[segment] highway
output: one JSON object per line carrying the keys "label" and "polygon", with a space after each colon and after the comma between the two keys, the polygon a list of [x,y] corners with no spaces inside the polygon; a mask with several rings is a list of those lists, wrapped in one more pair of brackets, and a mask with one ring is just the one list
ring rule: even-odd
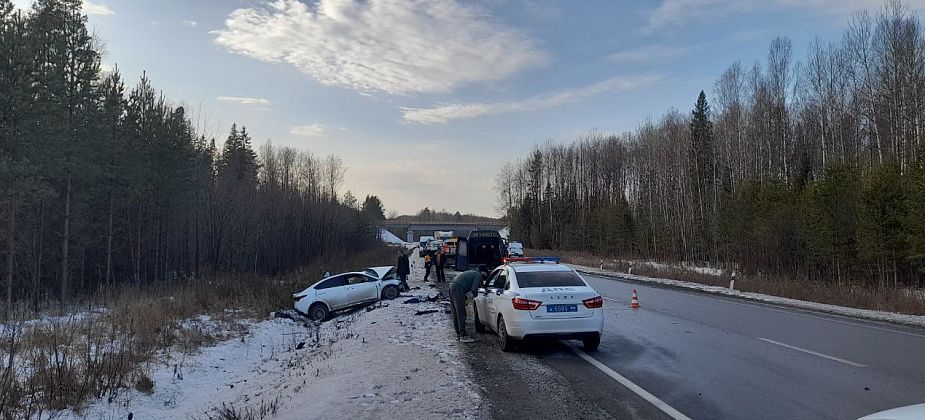
{"label": "highway", "polygon": [[[643,285],[634,282],[584,275],[585,279],[605,297],[605,331],[599,351],[587,354],[605,368],[630,381],[671,409],[693,419],[852,419],[889,408],[925,402],[925,331],[827,315],[687,291]],[[536,360],[560,374],[580,403],[569,400],[562,404],[592,405],[614,418],[671,418],[642,397],[581,357],[569,345],[553,343],[524,349],[520,357]],[[502,401],[507,411],[493,410],[495,418],[513,411],[531,414],[519,418],[542,415],[542,397],[513,410],[509,402],[518,398],[515,394]],[[493,337],[480,342],[479,361],[498,351]],[[642,309],[629,309],[632,290],[637,289]],[[506,375],[509,385],[517,369]],[[574,418],[589,418],[585,413]]]}
{"label": "highway", "polygon": [[[646,286],[634,283],[585,275],[586,279],[607,299],[605,333],[600,350],[593,357],[691,418],[746,418],[750,419],[811,418],[855,418],[888,408],[925,402],[925,331],[908,329],[679,290]],[[637,290],[643,308],[630,310],[629,303],[633,288]]]}

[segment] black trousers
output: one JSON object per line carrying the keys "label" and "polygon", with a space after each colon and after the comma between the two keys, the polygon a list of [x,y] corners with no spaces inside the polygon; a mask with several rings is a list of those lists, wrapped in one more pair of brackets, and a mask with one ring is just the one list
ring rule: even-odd
{"label": "black trousers", "polygon": [[443,266],[437,265],[435,269],[437,278],[437,282],[445,282],[446,280],[444,268]]}
{"label": "black trousers", "polygon": [[457,287],[455,282],[450,284],[449,289],[449,295],[451,303],[451,311],[454,324],[454,328],[458,337],[463,337],[467,336],[466,327],[466,318],[465,293]]}
{"label": "black trousers", "polygon": [[426,282],[428,281],[429,276],[431,272],[431,264],[425,264],[425,275],[423,281]]}

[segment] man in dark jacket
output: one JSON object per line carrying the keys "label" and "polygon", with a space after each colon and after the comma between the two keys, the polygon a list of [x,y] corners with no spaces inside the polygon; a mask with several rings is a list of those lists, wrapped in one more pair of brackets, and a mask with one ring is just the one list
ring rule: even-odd
{"label": "man in dark jacket", "polygon": [[434,264],[435,271],[437,278],[437,282],[445,282],[446,280],[444,269],[445,264],[446,260],[446,255],[442,249],[437,252],[435,257]]}
{"label": "man in dark jacket", "polygon": [[465,302],[467,297],[475,298],[483,281],[488,276],[488,271],[486,266],[480,265],[478,270],[468,270],[458,275],[450,282],[449,289],[449,295],[451,303],[451,311],[458,340],[465,343],[469,343],[475,341],[473,338],[469,337],[466,331],[466,307]]}
{"label": "man in dark jacket", "polygon": [[410,265],[408,256],[406,255],[404,251],[399,251],[399,255],[396,272],[399,277],[401,286],[405,291],[411,290],[410,289],[407,282],[407,278],[410,273]]}

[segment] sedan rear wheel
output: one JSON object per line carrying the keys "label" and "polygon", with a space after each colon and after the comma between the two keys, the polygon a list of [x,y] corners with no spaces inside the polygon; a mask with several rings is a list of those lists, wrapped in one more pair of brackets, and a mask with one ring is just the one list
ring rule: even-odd
{"label": "sedan rear wheel", "polygon": [[600,334],[593,334],[595,335],[588,336],[582,339],[583,349],[589,352],[593,352],[597,350],[600,344],[601,338]]}
{"label": "sedan rear wheel", "polygon": [[500,340],[500,344],[501,350],[505,352],[509,352],[513,351],[515,347],[515,343],[513,339],[508,336],[505,323],[503,317],[499,317],[498,324],[498,333]]}
{"label": "sedan rear wheel", "polygon": [[386,300],[391,300],[396,299],[399,295],[399,289],[395,286],[390,285],[385,287],[382,292],[382,298]]}
{"label": "sedan rear wheel", "polygon": [[309,318],[313,321],[319,322],[323,321],[327,319],[330,313],[327,307],[322,303],[316,303],[310,307],[309,312]]}

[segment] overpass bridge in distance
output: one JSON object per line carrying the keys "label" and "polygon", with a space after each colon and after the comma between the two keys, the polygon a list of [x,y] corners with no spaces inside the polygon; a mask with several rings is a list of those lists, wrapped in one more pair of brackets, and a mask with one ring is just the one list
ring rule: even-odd
{"label": "overpass bridge in distance", "polygon": [[470,232],[478,230],[493,230],[500,231],[509,225],[502,221],[490,222],[445,222],[393,221],[387,220],[380,222],[379,227],[393,232],[396,236],[400,236],[395,230],[407,230],[406,238],[408,242],[416,242],[415,237],[416,233],[419,232],[425,235],[429,235],[436,231],[452,231],[460,236],[464,236]]}

